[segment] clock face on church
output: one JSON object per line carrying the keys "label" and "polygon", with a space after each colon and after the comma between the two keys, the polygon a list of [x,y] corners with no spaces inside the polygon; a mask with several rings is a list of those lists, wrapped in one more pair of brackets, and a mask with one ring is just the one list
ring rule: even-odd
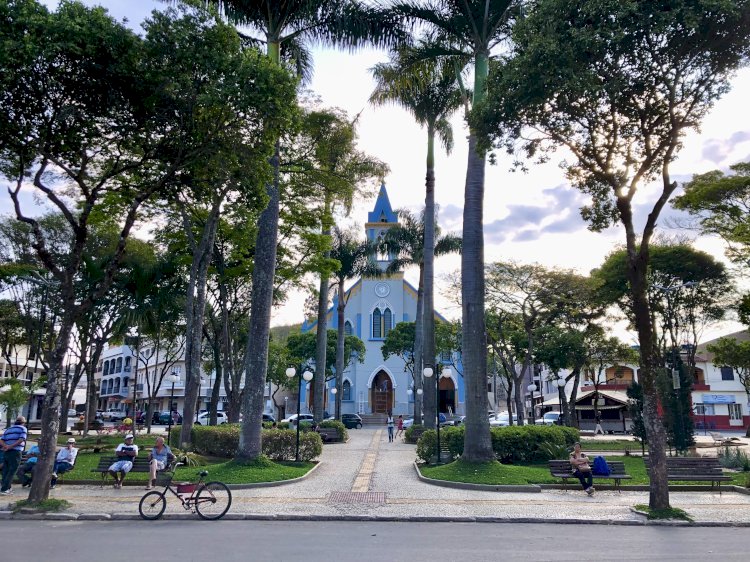
{"label": "clock face on church", "polygon": [[377,283],[374,288],[374,291],[377,296],[382,298],[387,296],[390,292],[390,288],[388,284],[384,283]]}

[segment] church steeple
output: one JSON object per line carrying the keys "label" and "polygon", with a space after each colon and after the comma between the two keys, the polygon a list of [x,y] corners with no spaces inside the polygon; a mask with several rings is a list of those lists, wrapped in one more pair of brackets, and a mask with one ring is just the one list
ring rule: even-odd
{"label": "church steeple", "polygon": [[[372,242],[382,239],[388,229],[398,226],[398,217],[391,206],[386,188],[382,182],[379,192],[373,211],[368,213],[368,221],[365,226],[367,239]],[[395,256],[378,253],[373,257],[383,271],[386,269]]]}

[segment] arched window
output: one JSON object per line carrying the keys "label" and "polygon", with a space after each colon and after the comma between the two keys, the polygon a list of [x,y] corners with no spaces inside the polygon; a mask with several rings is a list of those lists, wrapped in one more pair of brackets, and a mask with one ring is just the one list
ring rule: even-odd
{"label": "arched window", "polygon": [[119,392],[120,388],[120,379],[118,378],[117,377],[114,381],[114,391],[115,393]]}
{"label": "arched window", "polygon": [[120,373],[118,372],[122,372],[122,359],[121,357],[116,359],[116,368],[115,372]]}
{"label": "arched window", "polygon": [[376,308],[373,312],[372,317],[372,338],[383,338],[382,323],[382,315],[380,309]]}
{"label": "arched window", "polygon": [[392,327],[392,314],[390,309],[387,307],[383,313],[383,337],[386,337],[390,331]]}
{"label": "arched window", "polygon": [[344,330],[345,336],[352,336],[353,334],[353,328],[351,322],[347,320],[345,323]]}
{"label": "arched window", "polygon": [[351,400],[351,385],[350,381],[346,380],[343,383],[343,385],[342,400],[347,401]]}
{"label": "arched window", "polygon": [[110,366],[110,362],[109,361],[105,361],[104,364],[103,372],[103,376],[107,376],[109,373]]}

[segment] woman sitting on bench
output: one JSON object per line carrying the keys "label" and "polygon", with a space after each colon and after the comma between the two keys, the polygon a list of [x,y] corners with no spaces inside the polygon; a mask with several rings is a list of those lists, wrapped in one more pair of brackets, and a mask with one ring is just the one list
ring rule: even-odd
{"label": "woman sitting on bench", "polygon": [[593,487],[593,476],[588,457],[581,450],[580,443],[575,443],[573,452],[570,455],[570,462],[573,469],[573,475],[579,479],[583,489],[589,496],[593,495],[595,490]]}

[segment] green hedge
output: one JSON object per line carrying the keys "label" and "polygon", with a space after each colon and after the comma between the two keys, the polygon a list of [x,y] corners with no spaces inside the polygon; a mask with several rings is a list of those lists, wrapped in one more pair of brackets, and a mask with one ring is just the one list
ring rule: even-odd
{"label": "green hedge", "polygon": [[[239,444],[240,424],[223,424],[215,426],[193,426],[191,434],[191,450],[202,455],[231,458],[235,455]],[[262,429],[262,450],[263,454],[274,460],[295,460],[296,431],[288,429]],[[300,436],[300,460],[309,461],[319,456],[322,451],[322,441],[320,435],[314,432],[302,432]],[[180,426],[172,429],[170,446],[177,448],[179,439]]]}
{"label": "green hedge", "polygon": [[[549,449],[545,444],[552,444],[558,447],[570,447],[579,440],[580,435],[578,429],[559,426],[546,426],[528,425],[491,428],[491,437],[493,450],[498,460],[506,464],[541,462],[550,460]],[[458,458],[463,453],[464,437],[464,427],[447,427],[441,430],[441,441],[443,448],[447,448],[453,459]],[[417,445],[417,457],[426,462],[435,456],[437,436],[435,430],[428,430],[422,435]]]}
{"label": "green hedge", "polygon": [[337,429],[339,438],[343,442],[347,441],[348,437],[348,433],[346,428],[342,422],[335,420],[325,420],[320,422],[318,426],[320,428],[332,428]]}
{"label": "green hedge", "polygon": [[418,434],[424,431],[424,426],[421,424],[413,424],[405,430],[404,438],[406,443],[414,444],[418,442],[418,438],[414,436],[416,432]]}

